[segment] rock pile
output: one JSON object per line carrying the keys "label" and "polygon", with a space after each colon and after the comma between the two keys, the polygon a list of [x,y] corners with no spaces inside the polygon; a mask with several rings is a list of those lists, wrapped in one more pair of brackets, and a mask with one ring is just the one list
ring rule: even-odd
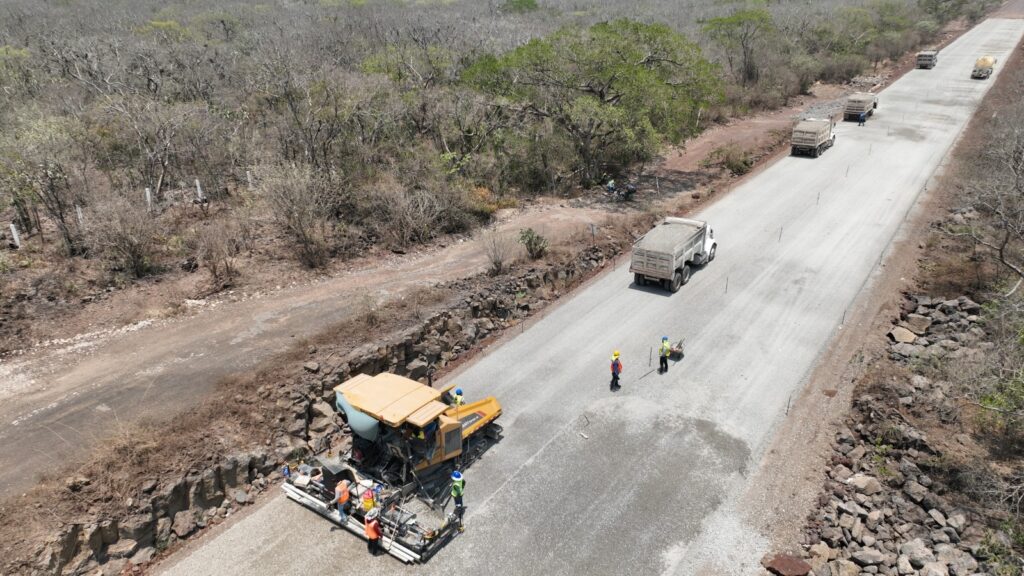
{"label": "rock pile", "polygon": [[947,300],[925,296],[915,296],[905,300],[899,320],[889,333],[891,357],[895,360],[946,358],[957,358],[976,359],[986,350],[992,348],[992,344],[984,341],[986,332],[977,325],[982,307],[965,296]]}
{"label": "rock pile", "polygon": [[[9,573],[54,574],[119,574],[129,565],[146,564],[157,553],[192,535],[196,531],[224,520],[240,507],[249,503],[274,480],[277,461],[262,451],[225,458],[220,464],[160,481],[153,479],[143,481],[133,496],[124,503],[125,514],[119,517],[90,517],[88,513],[66,524],[58,534],[36,551],[34,565],[29,568],[8,566]],[[89,480],[76,478],[68,482],[67,489],[71,490]]]}
{"label": "rock pile", "polygon": [[[935,381],[918,374],[906,379],[874,383],[869,392],[856,398],[845,426],[836,434],[824,491],[819,497],[818,510],[809,517],[804,539],[807,574],[818,576],[863,576],[877,574],[899,576],[978,576],[986,574],[983,526],[973,524],[971,513],[949,503],[944,483],[933,476],[942,454],[907,417],[954,419],[956,411],[947,382]],[[981,306],[965,297],[948,300],[916,295],[907,299],[897,325],[890,331],[892,360],[905,364],[911,358],[965,358],[984,354],[985,333],[978,325]],[[765,567],[774,573],[773,566],[766,562]]]}

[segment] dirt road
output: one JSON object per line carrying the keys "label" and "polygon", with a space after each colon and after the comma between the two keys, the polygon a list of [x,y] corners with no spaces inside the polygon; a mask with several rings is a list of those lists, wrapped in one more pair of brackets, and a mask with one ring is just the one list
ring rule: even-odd
{"label": "dirt road", "polygon": [[[700,214],[715,225],[719,256],[676,295],[633,285],[625,263],[584,289],[525,332],[455,376],[470,397],[495,393],[504,404],[505,439],[468,470],[468,529],[417,574],[757,574],[767,538],[735,505],[789,406],[842,322],[845,310],[863,292],[932,174],[940,165],[991,83],[967,78],[978,53],[994,54],[1002,63],[1024,34],[1024,20],[989,19],[943,50],[939,67],[911,72],[882,93],[880,107],[867,126],[840,125],[836,146],[817,159],[786,157]],[[393,574],[394,559],[368,557],[361,543],[280,496],[164,570],[166,574],[336,573]],[[650,364],[651,349],[663,334],[689,342],[686,358],[661,377]],[[607,391],[607,359],[613,348],[622,350],[626,370],[621,393]]]}

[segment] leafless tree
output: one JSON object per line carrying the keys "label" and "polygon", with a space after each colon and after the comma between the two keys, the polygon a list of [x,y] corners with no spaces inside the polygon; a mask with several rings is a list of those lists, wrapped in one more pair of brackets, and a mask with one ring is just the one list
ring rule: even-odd
{"label": "leafless tree", "polygon": [[267,166],[259,169],[262,192],[279,224],[288,231],[298,246],[300,261],[313,268],[325,266],[331,254],[334,223],[331,218],[336,206],[327,184],[322,178],[314,174],[307,165],[293,166]]}
{"label": "leafless tree", "polygon": [[235,258],[239,251],[240,244],[239,240],[240,232],[236,223],[232,219],[228,221],[204,226],[196,232],[196,244],[198,260],[204,268],[208,271],[215,286],[220,289],[230,286],[236,275]]}
{"label": "leafless tree", "polygon": [[141,201],[133,201],[121,195],[111,194],[96,200],[90,208],[86,221],[88,241],[94,252],[111,261],[116,270],[124,270],[137,278],[149,274],[155,268],[160,232],[160,223],[149,214]]}
{"label": "leafless tree", "polygon": [[959,184],[963,201],[977,210],[982,216],[975,220],[966,220],[946,227],[952,234],[969,237],[976,243],[989,249],[996,260],[1018,280],[1017,287],[1024,279],[1024,105],[1017,101],[1010,110],[1000,114],[990,121],[980,159],[961,179]]}

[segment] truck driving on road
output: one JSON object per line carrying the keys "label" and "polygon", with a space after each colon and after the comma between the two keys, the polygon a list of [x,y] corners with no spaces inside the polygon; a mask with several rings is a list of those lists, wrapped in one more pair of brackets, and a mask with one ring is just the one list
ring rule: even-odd
{"label": "truck driving on road", "polygon": [[934,49],[926,50],[917,53],[916,60],[916,67],[922,69],[929,69],[933,68],[937,65],[938,59],[939,51]]}
{"label": "truck driving on road", "polygon": [[694,267],[704,265],[715,259],[717,247],[713,232],[707,222],[683,218],[668,217],[638,240],[634,245],[631,258],[630,272],[634,274],[636,284],[642,286],[650,282],[659,283],[668,290],[675,292],[690,279]]}
{"label": "truck driving on road", "polygon": [[878,106],[878,97],[875,93],[859,92],[849,96],[844,110],[844,120],[858,120],[862,113],[867,117],[872,116],[874,111]]}
{"label": "truck driving on road", "polygon": [[831,119],[821,119],[810,118],[799,121],[793,128],[791,144],[792,148],[792,155],[806,154],[816,158],[827,149],[834,145],[836,137],[834,129],[835,125]]}
{"label": "truck driving on road", "polygon": [[993,69],[996,62],[996,58],[992,56],[984,56],[976,60],[971,76],[972,79],[986,79],[990,77],[993,72]]}

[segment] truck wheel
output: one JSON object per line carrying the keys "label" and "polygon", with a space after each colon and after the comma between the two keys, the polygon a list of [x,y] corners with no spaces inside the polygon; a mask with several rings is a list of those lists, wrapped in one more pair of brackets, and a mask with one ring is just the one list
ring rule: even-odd
{"label": "truck wheel", "polygon": [[707,257],[706,262],[710,262],[714,260],[716,255],[717,248],[716,244],[711,247]]}
{"label": "truck wheel", "polygon": [[834,135],[830,138],[829,147],[835,146],[834,145],[836,140],[836,136]]}
{"label": "truck wheel", "polygon": [[799,155],[799,153],[798,148],[794,146],[794,147],[791,148],[791,155],[795,156]]}
{"label": "truck wheel", "polygon": [[674,274],[669,287],[670,291],[674,293],[678,291],[684,283],[682,277],[682,273],[677,270]]}
{"label": "truck wheel", "polygon": [[683,266],[681,272],[677,273],[679,277],[679,282],[680,286],[684,285],[688,283],[692,275],[692,270],[691,266],[687,264]]}
{"label": "truck wheel", "polygon": [[810,154],[812,158],[818,158],[821,152],[821,146],[819,146],[812,150],[811,154]]}
{"label": "truck wheel", "polygon": [[637,273],[635,276],[634,281],[636,285],[641,286],[645,286],[646,282],[644,277],[642,274]]}

